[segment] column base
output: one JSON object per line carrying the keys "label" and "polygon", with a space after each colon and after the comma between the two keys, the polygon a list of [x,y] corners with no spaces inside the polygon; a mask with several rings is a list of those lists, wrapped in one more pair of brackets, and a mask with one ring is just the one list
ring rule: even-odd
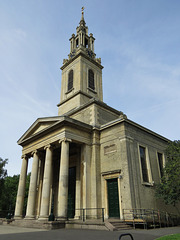
{"label": "column base", "polygon": [[25,216],[25,218],[23,219],[28,220],[35,220],[35,216],[33,215],[28,215],[30,216]]}
{"label": "column base", "polygon": [[22,220],[23,218],[23,216],[21,215],[18,215],[14,216],[14,219],[17,220]]}
{"label": "column base", "polygon": [[48,221],[48,217],[50,216],[39,216],[38,221]]}
{"label": "column base", "polygon": [[56,220],[59,221],[66,221],[67,219],[68,218],[63,216],[60,216],[56,217]]}

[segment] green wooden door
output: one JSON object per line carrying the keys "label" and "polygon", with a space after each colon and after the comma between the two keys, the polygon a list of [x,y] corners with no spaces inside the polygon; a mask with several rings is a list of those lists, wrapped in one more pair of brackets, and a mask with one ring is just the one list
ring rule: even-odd
{"label": "green wooden door", "polygon": [[74,218],[75,212],[75,195],[76,179],[76,168],[74,167],[70,168],[69,169],[69,173],[68,190],[68,214],[67,212],[68,218]]}
{"label": "green wooden door", "polygon": [[118,187],[118,183],[117,178],[115,179],[111,179],[107,180],[108,194],[108,201],[109,213],[109,217],[119,218],[120,216],[119,208],[119,204]]}

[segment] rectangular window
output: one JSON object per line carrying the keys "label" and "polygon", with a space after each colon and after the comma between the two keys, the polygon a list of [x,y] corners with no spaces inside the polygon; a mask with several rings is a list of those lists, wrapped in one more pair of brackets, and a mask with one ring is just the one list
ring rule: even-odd
{"label": "rectangular window", "polygon": [[141,164],[142,174],[143,182],[149,182],[148,173],[147,164],[146,153],[146,149],[144,147],[140,146],[139,145],[140,157]]}
{"label": "rectangular window", "polygon": [[159,153],[157,153],[158,159],[159,169],[160,173],[160,177],[163,177],[163,157],[162,153],[157,152]]}

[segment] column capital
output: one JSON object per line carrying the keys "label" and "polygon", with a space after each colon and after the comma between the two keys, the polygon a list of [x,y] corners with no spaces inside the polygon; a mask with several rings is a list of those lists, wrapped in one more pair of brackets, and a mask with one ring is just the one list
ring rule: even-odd
{"label": "column capital", "polygon": [[21,159],[28,159],[28,156],[25,154],[24,153],[21,157]]}
{"label": "column capital", "polygon": [[61,142],[72,142],[72,140],[64,137],[65,138],[60,139],[59,142],[61,145]]}
{"label": "column capital", "polygon": [[39,154],[38,150],[35,150],[31,152],[32,157],[35,153],[36,154],[38,155],[38,152]]}
{"label": "column capital", "polygon": [[44,146],[44,150],[48,149],[46,148],[52,149],[53,147],[53,145],[51,144],[46,144],[48,145]]}

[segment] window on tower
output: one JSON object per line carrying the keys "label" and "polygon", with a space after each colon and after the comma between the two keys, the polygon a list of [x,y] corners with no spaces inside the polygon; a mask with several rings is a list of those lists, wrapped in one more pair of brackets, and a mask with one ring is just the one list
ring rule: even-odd
{"label": "window on tower", "polygon": [[88,75],[88,87],[91,89],[95,90],[94,81],[94,72],[90,69],[89,68]]}
{"label": "window on tower", "polygon": [[79,39],[77,37],[76,42],[76,48],[80,47],[79,46]]}
{"label": "window on tower", "polygon": [[70,71],[68,75],[68,91],[70,91],[73,87],[73,70],[70,70]]}
{"label": "window on tower", "polygon": [[89,39],[85,38],[85,47],[88,48],[88,40]]}

